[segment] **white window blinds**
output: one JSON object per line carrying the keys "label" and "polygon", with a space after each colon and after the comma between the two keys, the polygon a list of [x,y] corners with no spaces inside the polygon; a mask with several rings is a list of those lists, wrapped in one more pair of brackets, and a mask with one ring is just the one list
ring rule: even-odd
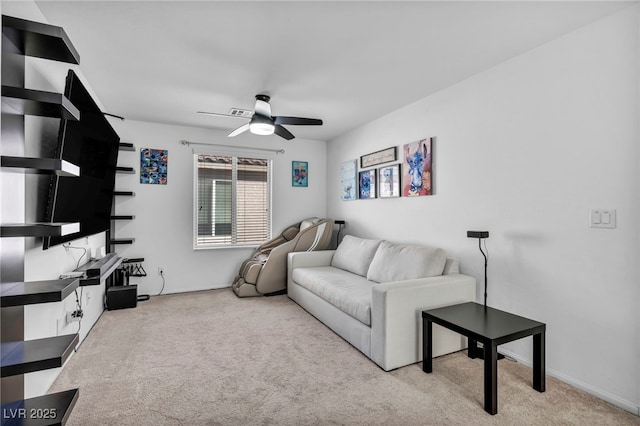
{"label": "white window blinds", "polygon": [[196,165],[195,200],[194,248],[204,248],[249,245],[258,245],[270,238],[270,200],[271,160],[246,156],[195,154]]}

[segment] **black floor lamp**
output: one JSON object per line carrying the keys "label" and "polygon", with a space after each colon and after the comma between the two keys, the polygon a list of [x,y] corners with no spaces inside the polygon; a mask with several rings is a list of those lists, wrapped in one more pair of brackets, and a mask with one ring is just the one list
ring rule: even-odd
{"label": "black floor lamp", "polygon": [[467,237],[472,238],[478,238],[479,248],[485,260],[484,265],[484,307],[487,308],[487,273],[488,259],[485,253],[482,248],[482,240],[489,237],[489,231],[467,231]]}

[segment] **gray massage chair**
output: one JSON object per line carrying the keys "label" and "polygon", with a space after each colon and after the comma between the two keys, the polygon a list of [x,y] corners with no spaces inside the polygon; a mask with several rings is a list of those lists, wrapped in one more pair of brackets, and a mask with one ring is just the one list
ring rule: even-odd
{"label": "gray massage chair", "polygon": [[244,261],[232,285],[232,289],[238,297],[248,297],[282,293],[286,291],[287,279],[287,258],[289,252],[326,250],[330,246],[334,221],[330,219],[310,218],[288,227],[278,236],[260,245],[249,259]]}

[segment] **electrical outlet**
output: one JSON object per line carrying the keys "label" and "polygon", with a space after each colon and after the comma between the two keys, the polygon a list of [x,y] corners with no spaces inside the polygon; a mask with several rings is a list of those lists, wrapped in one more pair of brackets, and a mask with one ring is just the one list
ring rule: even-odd
{"label": "electrical outlet", "polygon": [[164,273],[164,268],[160,266],[158,268],[158,275],[161,275],[161,277]]}
{"label": "electrical outlet", "polygon": [[81,320],[84,314],[81,310],[75,310],[77,311],[69,312],[67,314],[67,318],[66,316],[67,323],[76,322]]}

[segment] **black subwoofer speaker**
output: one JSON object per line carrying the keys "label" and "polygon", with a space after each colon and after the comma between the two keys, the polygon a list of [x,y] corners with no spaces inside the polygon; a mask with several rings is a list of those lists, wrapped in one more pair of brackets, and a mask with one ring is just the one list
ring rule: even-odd
{"label": "black subwoofer speaker", "polygon": [[127,285],[125,286],[113,286],[108,288],[106,292],[106,305],[108,310],[113,310],[129,308],[133,308],[137,306],[137,285]]}

